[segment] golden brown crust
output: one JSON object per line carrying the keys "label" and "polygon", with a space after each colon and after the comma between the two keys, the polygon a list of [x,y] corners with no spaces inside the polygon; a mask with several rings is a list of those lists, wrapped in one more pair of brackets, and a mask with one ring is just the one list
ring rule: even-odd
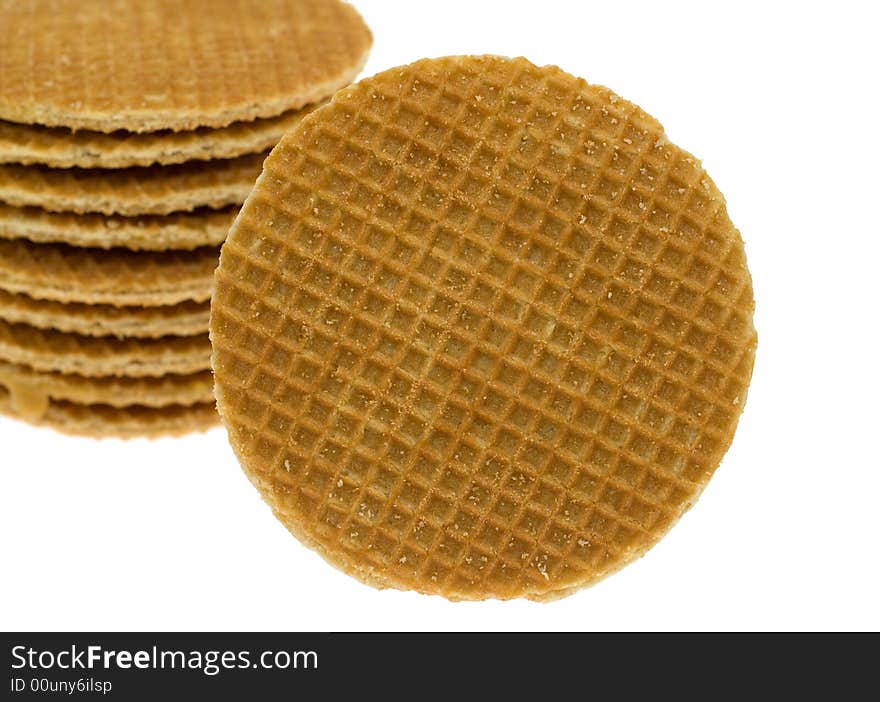
{"label": "golden brown crust", "polygon": [[190,131],[178,132],[167,130],[148,133],[75,131],[61,127],[48,127],[0,121],[0,163],[40,164],[55,168],[125,168],[138,166],[167,165],[196,160],[232,159],[247,154],[262,152],[272,148],[284,133],[292,129],[314,106],[287,112],[275,117],[245,122],[236,122],[224,128],[214,129],[205,127]]}
{"label": "golden brown crust", "polygon": [[260,153],[226,160],[198,161],[168,166],[137,167],[124,169],[54,169],[41,166],[26,166],[15,164],[0,164],[0,201],[18,207],[39,207],[50,212],[97,213],[108,215],[162,215],[178,212],[188,212],[203,207],[217,209],[243,202],[260,172],[265,154]]}
{"label": "golden brown crust", "polygon": [[217,263],[217,248],[205,247],[189,251],[135,252],[124,249],[102,250],[69,246],[64,244],[35,244],[25,240],[0,240],[0,288],[8,292],[25,294],[38,299],[98,304],[135,305],[171,305],[189,300],[203,302],[210,298],[213,281],[212,275]]}
{"label": "golden brown crust", "polygon": [[213,378],[209,370],[186,375],[170,374],[158,377],[126,377],[122,376],[90,377],[54,372],[41,372],[24,365],[0,361],[0,384],[10,393],[11,405],[24,419],[39,419],[51,400],[63,400],[78,404],[89,405],[101,404],[116,407],[139,405],[147,407],[182,406],[213,402]]}
{"label": "golden brown crust", "polygon": [[36,243],[64,243],[82,247],[99,248],[122,248],[151,251],[182,250],[221,244],[238,210],[237,205],[220,210],[201,209],[191,212],[163,215],[125,216],[109,216],[98,214],[51,213],[37,207],[16,207],[0,204],[0,239],[26,239]]}
{"label": "golden brown crust", "polygon": [[107,304],[89,304],[35,299],[23,294],[16,294],[0,290],[0,320],[12,323],[22,323],[42,329],[51,329],[91,336],[109,336],[147,338],[166,336],[187,336],[205,333],[208,327],[209,303],[188,301],[173,305],[145,307],[137,306],[118,306]]}
{"label": "golden brown crust", "polygon": [[695,501],[729,446],[746,397],[756,347],[751,283],[741,237],[727,215],[724,198],[695,158],[667,141],[660,123],[614,93],[553,68],[496,57],[453,57],[419,62],[379,74],[341,91],[276,146],[222,249],[212,306],[211,331],[218,409],[246,474],[288,529],[333,564],[368,583],[464,599],[564,596],[623,567],[649,549]]}
{"label": "golden brown crust", "polygon": [[0,359],[10,363],[25,365],[39,371],[71,373],[92,377],[115,375],[135,377],[156,377],[170,373],[187,374],[199,372],[210,367],[210,345],[207,335],[145,339],[106,337],[92,337],[58,331],[38,329],[24,324],[11,324],[0,320]]}
{"label": "golden brown crust", "polygon": [[354,79],[366,60],[373,38],[355,9],[337,0],[262,0],[258,3],[235,0],[122,0],[109,11],[104,0],[82,0],[60,3],[54,0],[2,1],[0,11],[0,120],[109,132],[119,129],[143,133],[162,129],[189,130],[202,126],[224,127],[234,122],[275,116],[325,98]]}
{"label": "golden brown crust", "polygon": [[[63,433],[94,438],[157,438],[163,436],[175,436],[209,430],[220,422],[213,404],[177,405],[159,408],[138,406],[116,408],[105,405],[82,405],[65,401],[50,400],[43,414],[37,419],[28,419],[29,423],[52,428]],[[12,405],[10,394],[0,385],[0,413],[19,419],[23,419]]]}

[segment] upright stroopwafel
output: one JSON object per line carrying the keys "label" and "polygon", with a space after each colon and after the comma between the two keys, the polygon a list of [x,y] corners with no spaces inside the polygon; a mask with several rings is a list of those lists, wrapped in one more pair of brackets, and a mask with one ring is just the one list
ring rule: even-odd
{"label": "upright stroopwafel", "polygon": [[196,160],[231,159],[242,155],[261,152],[274,146],[283,134],[292,129],[313,107],[291,111],[275,117],[246,122],[237,122],[227,127],[218,129],[206,128],[183,132],[166,131],[142,133],[77,131],[0,121],[0,163],[40,164],[56,168],[122,168],[160,164],[167,165]]}
{"label": "upright stroopwafel", "polygon": [[0,120],[110,132],[119,129],[134,132],[228,126],[231,122],[272,117],[323,98],[352,81],[364,63],[372,41],[369,31],[354,8],[337,0],[264,0],[255,3],[232,0],[119,0],[109,9],[104,0],[3,0],[0,11]]}
{"label": "upright stroopwafel", "polygon": [[58,244],[34,244],[25,240],[0,240],[0,289],[15,293],[24,293],[36,298],[66,302],[105,303],[123,305],[169,305],[184,301],[204,301],[210,298],[213,272],[217,264],[217,248],[206,247],[185,251],[151,252],[134,252],[124,249],[105,251]]}
{"label": "upright stroopwafel", "polygon": [[275,148],[223,247],[212,306],[211,332],[218,408],[244,470],[288,529],[332,563],[372,585],[414,589],[457,599],[561,596],[613,572],[649,549],[696,499],[728,448],[746,396],[755,350],[752,291],[741,238],[727,216],[724,199],[695,158],[667,142],[660,123],[607,89],[590,85],[557,69],[494,56],[427,60],[383,73],[340,92],[329,105],[310,115]]}

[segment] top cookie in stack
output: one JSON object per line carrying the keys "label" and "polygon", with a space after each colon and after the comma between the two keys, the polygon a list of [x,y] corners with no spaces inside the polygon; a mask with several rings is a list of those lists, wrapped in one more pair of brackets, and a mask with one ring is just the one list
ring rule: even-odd
{"label": "top cookie in stack", "polygon": [[309,111],[353,80],[365,62],[373,38],[355,9],[337,0],[30,0],[0,0],[0,245],[0,411],[75,433],[124,436],[180,433],[215,423],[207,330],[209,297],[219,244],[261,170],[264,154]]}

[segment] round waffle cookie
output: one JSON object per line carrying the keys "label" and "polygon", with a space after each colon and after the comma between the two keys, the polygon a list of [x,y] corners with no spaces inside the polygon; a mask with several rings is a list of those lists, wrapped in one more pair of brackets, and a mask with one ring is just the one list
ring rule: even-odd
{"label": "round waffle cookie", "polygon": [[120,168],[158,164],[175,164],[193,160],[228,159],[247,154],[261,152],[273,147],[284,133],[290,130],[314,107],[291,111],[276,117],[236,123],[221,129],[204,128],[183,132],[163,131],[146,133],[77,131],[59,127],[47,127],[0,121],[0,163],[41,164],[55,168]]}
{"label": "round waffle cookie", "polygon": [[114,407],[107,405],[86,405],[60,400],[50,399],[46,408],[38,418],[25,418],[19,412],[9,391],[0,384],[0,413],[38,425],[50,427],[64,433],[95,438],[123,438],[175,436],[198,431],[206,431],[220,422],[213,403],[157,407],[135,405],[123,407]]}
{"label": "round waffle cookie", "polygon": [[0,360],[29,367],[36,371],[69,373],[92,377],[116,375],[134,377],[156,377],[168,374],[191,374],[210,368],[210,344],[207,334],[179,337],[163,337],[152,339],[97,337],[36,328],[25,324],[13,324],[0,320]]}
{"label": "round waffle cookie", "polygon": [[140,306],[119,306],[108,304],[88,304],[35,299],[23,294],[10,293],[0,289],[0,319],[12,323],[22,323],[42,329],[50,329],[90,336],[110,336],[144,338],[153,338],[165,336],[186,336],[203,334],[208,327],[209,313],[209,303],[188,301],[173,305],[144,307]]}
{"label": "round waffle cookie", "polygon": [[222,249],[212,302],[211,334],[218,408],[243,469],[287,528],[331,563],[374,586],[417,590],[454,599],[558,597],[595,582],[646,552],[696,500],[729,446],[746,397],[756,345],[752,290],[741,238],[727,214],[724,198],[694,156],[669,143],[660,124],[633,104],[557,69],[496,57],[454,57],[420,62],[385,72],[343,90],[329,104],[308,117],[275,148]]}
{"label": "round waffle cookie", "polygon": [[186,0],[117,0],[110,8],[104,0],[1,0],[0,13],[0,120],[109,132],[119,129],[134,132],[222,127],[234,122],[275,116],[323,98],[352,81],[364,64],[373,39],[360,16],[349,4],[334,0]]}
{"label": "round waffle cookie", "polygon": [[213,380],[210,370],[188,375],[166,375],[155,378],[145,378],[112,376],[92,378],[78,375],[53,372],[41,372],[20,364],[12,364],[0,361],[0,384],[10,393],[11,406],[21,418],[38,420],[48,408],[51,400],[62,400],[85,405],[101,404],[116,407],[135,406],[156,407],[209,403],[213,401]]}
{"label": "round waffle cookie", "polygon": [[184,164],[116,169],[61,169],[13,164],[0,164],[0,201],[18,207],[38,207],[51,212],[96,213],[132,216],[149,214],[160,215],[193,210],[202,207],[218,209],[228,205],[242,203],[260,172],[265,153],[259,153],[226,160],[189,162]]}
{"label": "round waffle cookie", "polygon": [[76,246],[98,248],[127,248],[133,250],[150,250],[189,249],[209,245],[219,245],[224,240],[229,227],[238,211],[238,206],[221,210],[204,209],[188,212],[165,215],[123,216],[107,216],[100,214],[51,213],[37,207],[14,207],[0,203],[0,238],[8,239],[21,238],[40,243],[66,243]]}
{"label": "round waffle cookie", "polygon": [[204,247],[187,251],[149,252],[136,252],[125,249],[99,250],[56,244],[35,244],[26,240],[0,240],[0,289],[14,293],[23,293],[35,298],[65,302],[104,303],[123,305],[170,305],[184,301],[205,301],[210,298],[217,258],[217,247]]}

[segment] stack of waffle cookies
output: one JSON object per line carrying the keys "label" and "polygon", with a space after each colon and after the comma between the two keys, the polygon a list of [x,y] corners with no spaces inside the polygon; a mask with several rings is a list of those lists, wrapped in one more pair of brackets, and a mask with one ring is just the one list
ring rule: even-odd
{"label": "stack of waffle cookies", "polygon": [[264,157],[280,137],[361,70],[372,39],[359,15],[348,4],[318,0],[273,0],[266,2],[120,0],[110,10],[101,0],[37,0],[27,3],[0,1],[0,188],[0,412],[72,433],[123,436],[170,434],[207,428],[216,423],[208,332],[209,302],[220,243],[260,173]]}

